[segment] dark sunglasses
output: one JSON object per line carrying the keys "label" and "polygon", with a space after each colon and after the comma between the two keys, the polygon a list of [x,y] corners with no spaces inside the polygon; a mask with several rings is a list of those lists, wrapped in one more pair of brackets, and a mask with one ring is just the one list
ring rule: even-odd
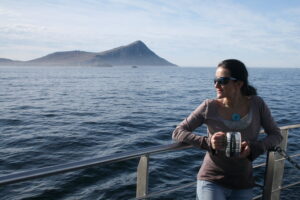
{"label": "dark sunglasses", "polygon": [[225,85],[229,83],[230,80],[238,80],[236,78],[228,77],[218,77],[220,78],[215,78],[214,80],[214,84],[216,84],[216,83],[221,85]]}

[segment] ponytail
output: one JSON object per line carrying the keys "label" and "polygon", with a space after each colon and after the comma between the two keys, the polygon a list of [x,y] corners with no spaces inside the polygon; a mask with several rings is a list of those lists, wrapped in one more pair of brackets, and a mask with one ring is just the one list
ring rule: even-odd
{"label": "ponytail", "polygon": [[256,88],[252,87],[254,86],[244,84],[241,89],[241,93],[245,96],[248,96],[257,95],[257,91]]}

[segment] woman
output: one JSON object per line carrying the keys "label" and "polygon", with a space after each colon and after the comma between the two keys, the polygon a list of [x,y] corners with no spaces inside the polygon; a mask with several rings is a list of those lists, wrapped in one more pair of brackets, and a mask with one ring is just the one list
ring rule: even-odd
{"label": "woman", "polygon": [[[282,138],[280,130],[272,117],[269,109],[261,97],[257,96],[256,89],[248,84],[248,72],[245,66],[241,61],[233,59],[221,61],[216,70],[214,84],[216,91],[216,99],[205,100],[202,104],[177,126],[173,133],[172,137],[177,141],[187,143],[200,148],[207,150],[203,163],[197,176],[197,199],[202,200],[219,200],[232,199],[245,200],[252,199],[252,188],[254,185],[254,179],[252,173],[252,161],[267,150],[277,145],[281,142]],[[240,132],[242,141],[239,155],[231,157],[226,156],[226,132]],[[208,135],[203,137],[193,133],[194,129],[206,123]],[[263,128],[267,135],[264,139],[258,141],[258,136],[261,128]]]}

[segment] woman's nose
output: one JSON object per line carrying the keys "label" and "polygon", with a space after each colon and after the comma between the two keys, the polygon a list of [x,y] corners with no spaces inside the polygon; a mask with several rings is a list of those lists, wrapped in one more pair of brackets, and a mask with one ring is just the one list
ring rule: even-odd
{"label": "woman's nose", "polygon": [[215,88],[220,88],[221,87],[221,83],[220,85],[217,81],[214,85]]}

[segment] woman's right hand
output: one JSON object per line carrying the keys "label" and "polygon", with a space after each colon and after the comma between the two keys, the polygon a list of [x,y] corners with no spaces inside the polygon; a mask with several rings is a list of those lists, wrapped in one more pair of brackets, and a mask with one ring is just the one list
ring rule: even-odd
{"label": "woman's right hand", "polygon": [[214,150],[225,150],[226,148],[226,133],[222,132],[217,132],[213,134],[211,138],[211,145]]}

